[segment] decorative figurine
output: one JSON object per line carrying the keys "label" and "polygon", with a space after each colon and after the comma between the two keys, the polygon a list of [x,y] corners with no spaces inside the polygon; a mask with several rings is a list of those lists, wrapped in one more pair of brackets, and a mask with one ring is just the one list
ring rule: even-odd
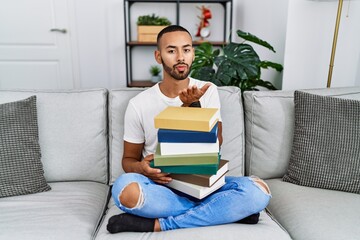
{"label": "decorative figurine", "polygon": [[210,35],[210,27],[209,19],[213,18],[212,17],[212,15],[210,9],[204,6],[200,7],[196,7],[200,10],[201,10],[201,16],[197,16],[200,20],[200,24],[198,25],[198,29],[196,35],[196,37],[200,37],[202,42],[204,39],[204,38],[211,36]]}

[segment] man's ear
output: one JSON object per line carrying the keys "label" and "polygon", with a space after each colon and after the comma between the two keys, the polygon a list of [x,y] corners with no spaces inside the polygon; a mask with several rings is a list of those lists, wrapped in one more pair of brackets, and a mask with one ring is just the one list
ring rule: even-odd
{"label": "man's ear", "polygon": [[155,60],[158,62],[156,63],[162,64],[160,51],[159,50],[155,50],[154,54],[155,58]]}

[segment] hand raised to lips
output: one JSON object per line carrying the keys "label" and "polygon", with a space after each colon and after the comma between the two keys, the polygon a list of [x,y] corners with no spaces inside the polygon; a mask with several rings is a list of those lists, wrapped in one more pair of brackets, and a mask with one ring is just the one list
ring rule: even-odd
{"label": "hand raised to lips", "polygon": [[180,100],[184,103],[183,106],[189,106],[191,103],[199,101],[200,98],[204,95],[207,90],[211,85],[211,83],[208,83],[203,86],[203,87],[199,89],[196,85],[190,86],[188,88],[184,89],[179,92],[179,96]]}

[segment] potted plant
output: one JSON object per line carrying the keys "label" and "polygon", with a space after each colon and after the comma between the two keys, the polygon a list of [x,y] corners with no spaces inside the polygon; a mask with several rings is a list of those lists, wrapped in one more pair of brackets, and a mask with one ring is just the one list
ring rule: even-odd
{"label": "potted plant", "polygon": [[137,21],[138,31],[138,41],[141,42],[156,42],[157,34],[164,28],[169,25],[171,25],[171,22],[166,18],[157,16],[154,14],[151,15],[147,15],[139,16]]}
{"label": "potted plant", "polygon": [[155,83],[160,81],[161,80],[160,71],[161,73],[161,68],[157,65],[152,65],[150,68],[150,72],[152,76],[151,79],[151,81]]}
{"label": "potted plant", "polygon": [[259,90],[258,87],[264,87],[271,90],[275,90],[276,89],[271,82],[265,81],[261,79],[261,69],[270,67],[279,72],[283,70],[283,66],[280,64],[268,61],[261,61],[258,55],[251,45],[244,43],[245,41],[249,41],[267,48],[272,51],[275,52],[274,48],[267,42],[249,33],[238,30],[237,35],[245,40],[243,43],[236,43],[232,42],[222,47],[222,51],[219,49],[213,50],[213,46],[207,42],[200,44],[195,50],[195,59],[192,66],[191,76],[198,79],[212,82],[218,86],[236,86],[240,88],[242,92],[248,90]]}

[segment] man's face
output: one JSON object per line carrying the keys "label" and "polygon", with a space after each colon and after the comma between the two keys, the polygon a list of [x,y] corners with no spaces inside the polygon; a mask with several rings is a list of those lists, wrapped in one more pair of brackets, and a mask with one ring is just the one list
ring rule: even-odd
{"label": "man's face", "polygon": [[192,40],[188,33],[180,31],[166,33],[161,37],[159,45],[160,49],[154,53],[157,61],[157,62],[162,64],[165,72],[164,74],[170,75],[173,78],[177,80],[183,80],[187,78],[190,72],[191,66],[194,59],[194,50],[192,46]]}

